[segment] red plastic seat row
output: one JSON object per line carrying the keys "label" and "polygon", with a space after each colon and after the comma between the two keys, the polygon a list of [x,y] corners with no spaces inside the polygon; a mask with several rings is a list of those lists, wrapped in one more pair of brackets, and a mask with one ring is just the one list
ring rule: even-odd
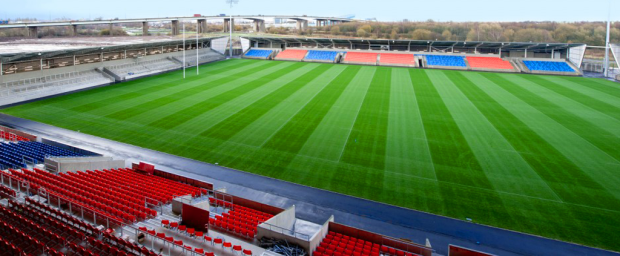
{"label": "red plastic seat row", "polygon": [[0,138],[11,141],[30,141],[30,140],[26,138],[13,133],[8,132],[1,130],[0,131]]}
{"label": "red plastic seat row", "polygon": [[[25,173],[13,172],[17,175],[30,181],[35,185],[34,187],[42,186],[49,190],[47,192],[54,192],[86,204],[102,211],[121,218],[130,222],[136,222],[136,215],[144,219],[149,215],[153,215],[154,210],[143,207],[143,211],[128,208],[115,202],[94,194],[83,191],[81,191],[71,187],[67,187],[63,188],[49,183],[50,182],[58,184],[58,181],[50,180],[48,178],[48,182],[41,179],[46,179],[45,176],[39,175],[33,172],[26,170],[21,170]],[[78,192],[84,195],[89,195],[89,199],[76,193]],[[114,206],[112,207],[105,204],[107,204]],[[131,214],[125,213],[130,212]],[[99,202],[104,202],[104,204]]]}
{"label": "red plastic seat row", "polygon": [[387,53],[381,53],[379,58],[380,62],[380,63],[393,64],[415,65],[415,58],[413,54]]}
{"label": "red plastic seat row", "polygon": [[346,53],[344,61],[350,62],[367,63],[376,63],[378,54],[377,53],[363,52],[348,52]]}
{"label": "red plastic seat row", "polygon": [[314,255],[323,256],[340,256],[349,255],[360,256],[364,255],[377,256],[381,255],[404,256],[412,256],[417,254],[409,252],[363,240],[330,231],[315,250]]}
{"label": "red plastic seat row", "polygon": [[2,192],[6,194],[7,196],[5,197],[12,196],[10,197],[15,197],[17,192],[12,189],[3,185],[4,184],[0,184],[0,192]]}
{"label": "red plastic seat row", "polygon": [[514,69],[514,68],[510,62],[502,59],[498,57],[481,57],[467,56],[466,58],[471,68],[476,68],[495,69],[510,70]]}
{"label": "red plastic seat row", "polygon": [[276,57],[276,59],[287,59],[302,60],[306,55],[308,51],[307,50],[293,49],[287,49],[285,50],[280,52]]}

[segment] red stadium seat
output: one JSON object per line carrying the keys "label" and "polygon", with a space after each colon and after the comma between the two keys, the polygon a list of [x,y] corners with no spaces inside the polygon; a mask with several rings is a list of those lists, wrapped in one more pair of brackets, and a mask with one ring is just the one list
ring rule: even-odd
{"label": "red stadium seat", "polygon": [[346,62],[350,62],[361,63],[372,64],[377,62],[377,59],[378,53],[364,52],[347,52],[344,61]]}
{"label": "red stadium seat", "polygon": [[480,57],[468,56],[466,58],[468,62],[470,67],[475,68],[493,69],[508,70],[513,70],[514,68],[510,62],[502,59],[498,57]]}
{"label": "red stadium seat", "polygon": [[381,53],[379,57],[380,61],[380,63],[385,64],[397,64],[408,65],[410,66],[415,65],[415,58],[413,54],[388,53]]}
{"label": "red stadium seat", "polygon": [[295,49],[286,49],[278,54],[276,57],[276,59],[281,59],[298,60],[302,60],[306,55],[308,51],[307,50]]}

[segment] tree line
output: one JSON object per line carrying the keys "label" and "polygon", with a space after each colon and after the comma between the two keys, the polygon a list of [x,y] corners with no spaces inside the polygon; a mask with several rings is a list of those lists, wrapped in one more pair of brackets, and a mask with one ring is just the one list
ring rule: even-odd
{"label": "tree line", "polygon": [[[589,45],[605,45],[606,23],[602,22],[480,22],[437,22],[430,20],[423,22],[411,22],[406,20],[399,22],[352,22],[323,27],[315,27],[310,33],[316,36],[339,37],[351,37],[381,39],[442,40],[467,41],[525,42],[585,43]],[[620,21],[612,24],[611,34],[612,42],[620,42]],[[279,29],[280,35],[284,33]]]}

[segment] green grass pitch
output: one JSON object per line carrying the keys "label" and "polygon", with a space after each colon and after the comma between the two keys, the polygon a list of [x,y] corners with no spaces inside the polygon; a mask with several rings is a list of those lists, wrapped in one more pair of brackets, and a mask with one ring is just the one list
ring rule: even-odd
{"label": "green grass pitch", "polygon": [[179,71],[53,98],[1,110],[5,113],[164,152],[319,188],[460,219],[472,218],[475,222],[587,245],[620,251],[620,86],[616,83],[598,79],[342,65],[250,60],[229,60],[202,66],[198,76],[193,68],[187,71],[188,77],[184,80]]}

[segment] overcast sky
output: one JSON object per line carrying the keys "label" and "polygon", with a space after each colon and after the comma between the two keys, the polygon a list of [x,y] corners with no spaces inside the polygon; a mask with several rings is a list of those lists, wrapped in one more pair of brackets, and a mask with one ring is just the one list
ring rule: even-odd
{"label": "overcast sky", "polygon": [[[239,0],[232,10],[232,14],[264,14],[333,16],[337,17],[353,15],[358,19],[375,18],[382,21],[396,21],[404,19],[419,21],[430,19],[437,21],[587,21],[602,21],[607,19],[607,12],[610,1],[612,2],[612,20],[620,21],[620,0],[523,0],[511,1],[485,0],[441,0],[324,0]],[[224,0],[185,0],[181,1],[161,0],[138,1],[134,0],[107,0],[103,1],[75,0],[22,0],[18,1],[0,0],[0,18],[34,17],[43,20],[65,17],[72,19],[85,19],[99,17],[106,19],[123,18],[189,16],[194,14],[213,15],[224,13],[229,14],[231,10]]]}

